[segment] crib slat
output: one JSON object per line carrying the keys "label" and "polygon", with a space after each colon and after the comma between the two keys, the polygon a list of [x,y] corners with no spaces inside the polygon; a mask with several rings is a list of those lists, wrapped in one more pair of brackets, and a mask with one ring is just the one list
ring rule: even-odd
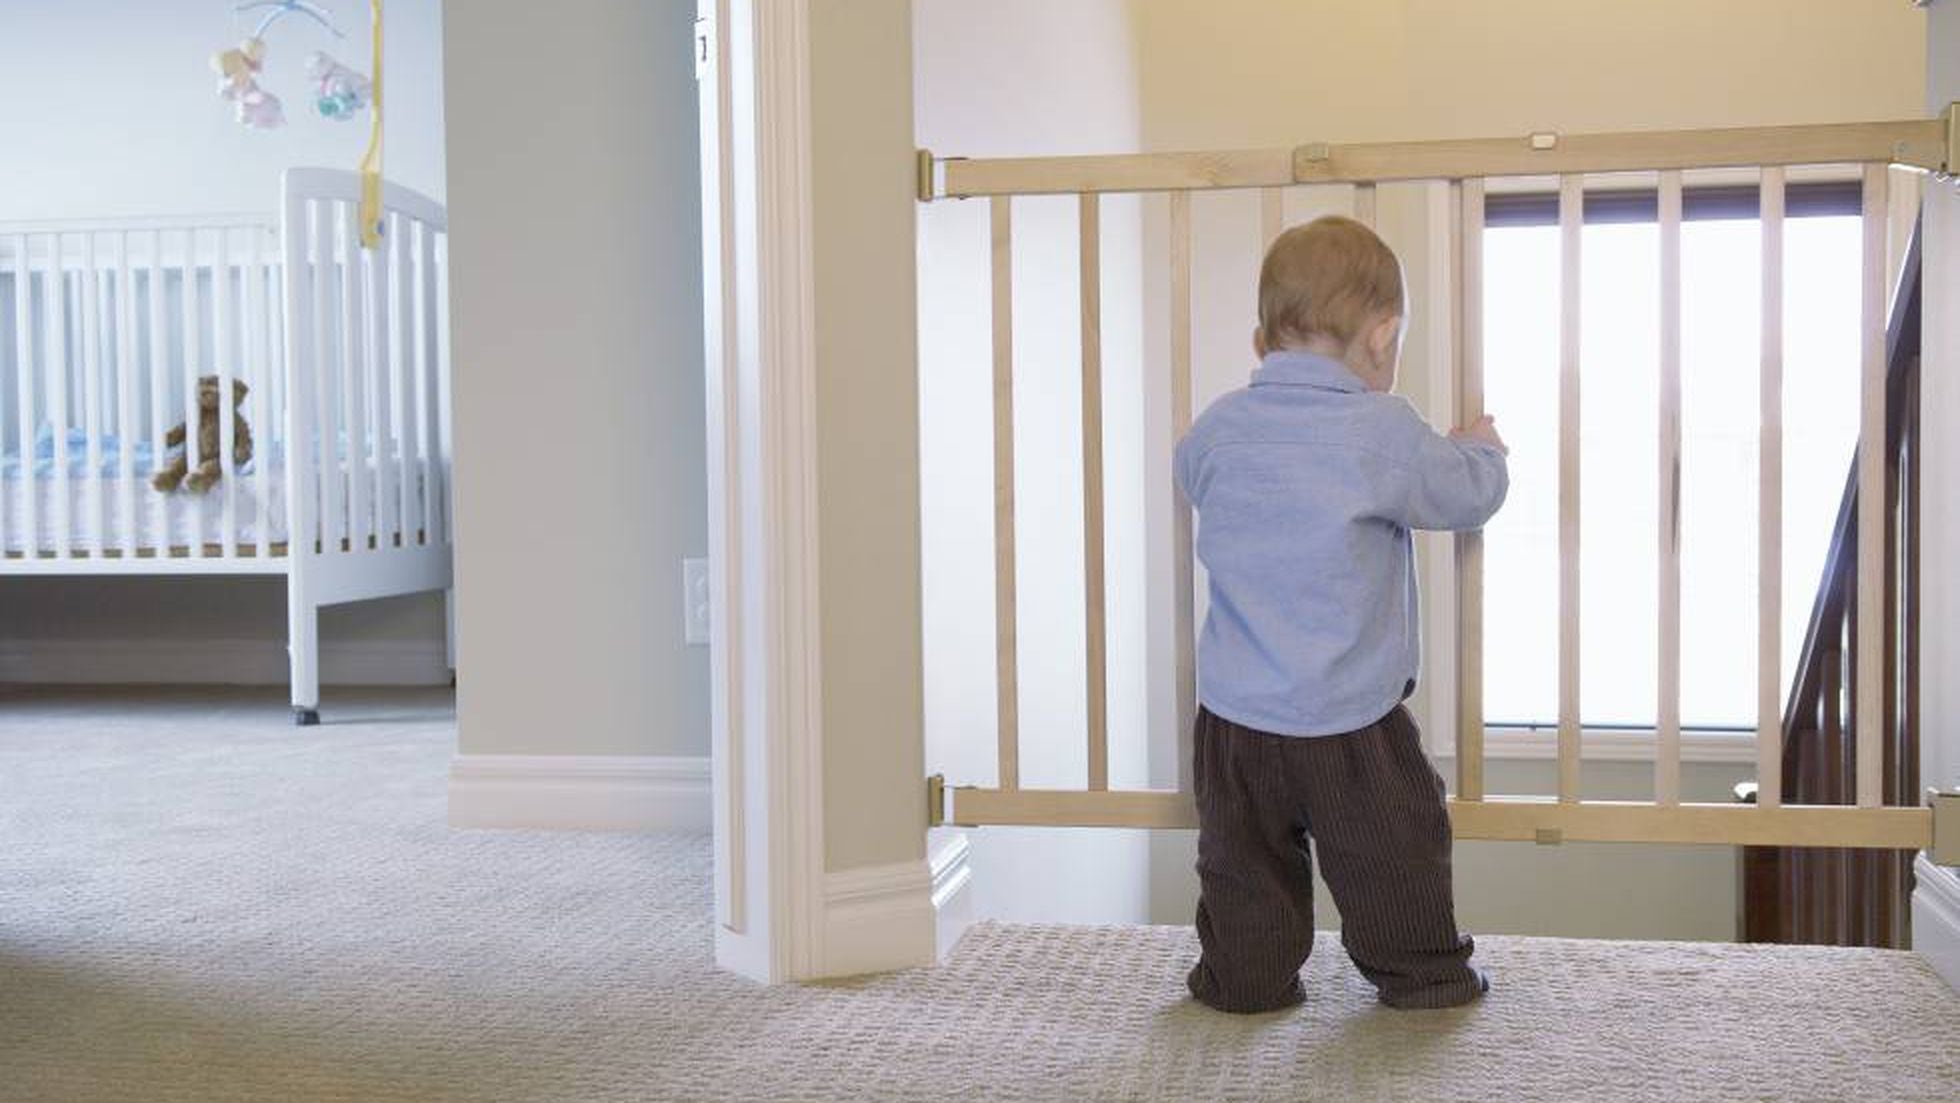
{"label": "crib slat", "polygon": [[253,435],[252,518],[255,556],[263,560],[269,553],[269,530],[273,512],[270,484],[272,434],[267,418],[270,386],[279,373],[274,369],[270,343],[271,315],[265,277],[266,234],[260,226],[247,228],[247,247],[241,271],[245,321],[244,356],[250,388],[248,425]]}
{"label": "crib slat", "polygon": [[[164,282],[163,233],[154,229],[148,236],[149,256],[146,272],[149,312],[146,349],[148,364],[149,392],[148,403],[151,449],[151,470],[145,474],[151,477],[164,466],[168,387],[167,309]],[[159,493],[146,490],[151,526],[144,541],[149,547],[168,548],[167,499]]]}
{"label": "crib slat", "polygon": [[320,515],[321,474],[325,469],[319,448],[319,363],[324,354],[319,341],[322,273],[316,258],[319,238],[317,205],[289,193],[285,198],[281,219],[282,290],[283,314],[284,370],[290,374],[283,397],[288,556],[312,555],[325,536]]}
{"label": "crib slat", "polygon": [[437,233],[434,227],[423,223],[419,245],[419,272],[421,307],[421,346],[418,358],[418,378],[423,430],[422,491],[427,543],[447,543],[449,538],[448,521],[444,492],[446,484],[442,467],[445,455],[442,448],[440,391],[442,384],[440,356],[441,292],[437,259]]}
{"label": "crib slat", "polygon": [[1781,806],[1781,760],[1782,738],[1781,696],[1782,482],[1782,392],[1783,382],[1785,173],[1781,167],[1763,168],[1760,187],[1761,265],[1760,497],[1759,518],[1758,728],[1756,733],[1758,808]]}
{"label": "crib slat", "polygon": [[[21,523],[18,540],[23,556],[33,558],[39,553],[38,501],[34,443],[36,362],[34,357],[32,292],[34,280],[30,252],[32,240],[25,233],[15,235],[13,240],[15,263],[14,270],[16,294],[14,300],[18,449],[21,467],[15,491],[20,498],[19,514]],[[0,543],[0,552],[5,552],[5,545]]]}
{"label": "crib slat", "polygon": [[[1180,790],[1192,792],[1191,772],[1193,729],[1197,711],[1194,624],[1195,613],[1192,510],[1174,479],[1170,497],[1173,526],[1174,647],[1175,663],[1174,692]],[[1190,429],[1192,418],[1192,201],[1190,191],[1176,191],[1170,195],[1170,360],[1171,426],[1173,442],[1181,440]]]}
{"label": "crib slat", "polygon": [[414,396],[410,388],[409,358],[412,354],[414,301],[411,238],[414,231],[413,220],[398,213],[392,219],[388,241],[394,264],[395,310],[395,338],[390,358],[391,390],[397,432],[393,454],[399,461],[396,470],[396,495],[397,540],[404,547],[414,544],[417,522],[413,517],[416,444]]}
{"label": "crib slat", "polygon": [[1105,584],[1104,573],[1103,430],[1100,239],[1099,195],[1085,192],[1079,199],[1080,297],[1081,313],[1083,494],[1088,785],[1091,790],[1108,789],[1108,757]]}
{"label": "crib slat", "polygon": [[1682,176],[1679,170],[1666,170],[1660,174],[1658,205],[1660,240],[1660,329],[1658,523],[1659,604],[1658,653],[1657,745],[1655,764],[1655,803],[1677,806],[1680,799],[1680,764],[1681,526],[1679,494],[1681,466],[1681,284]]}
{"label": "crib slat", "polygon": [[1001,196],[990,200],[992,287],[993,433],[994,447],[996,676],[998,786],[1005,791],[1019,788],[1016,602],[1013,376],[1012,249],[1011,197]]}
{"label": "crib slat", "polygon": [[313,243],[316,254],[314,283],[315,305],[312,317],[316,352],[313,369],[317,390],[318,414],[313,426],[320,457],[315,479],[321,488],[318,552],[325,555],[333,551],[348,534],[340,429],[340,400],[335,380],[331,326],[333,307],[341,281],[338,277],[340,242],[346,239],[339,227],[344,205],[336,202],[314,201],[316,219]]}
{"label": "crib slat", "polygon": [[268,406],[273,419],[265,428],[268,448],[288,448],[287,428],[284,413],[288,408],[287,386],[290,369],[285,336],[287,311],[284,307],[284,275],[285,271],[283,225],[274,225],[264,232],[267,249],[267,260],[262,274],[267,286],[268,308],[269,357],[267,362]]}
{"label": "crib slat", "polygon": [[[1484,563],[1482,531],[1455,533],[1454,544],[1457,600],[1456,709],[1457,798],[1462,801],[1483,801],[1485,752],[1483,629]],[[1473,177],[1455,185],[1457,231],[1452,242],[1458,290],[1453,319],[1456,366],[1455,417],[1458,425],[1470,425],[1484,415],[1483,318],[1483,249],[1485,181]]]}
{"label": "crib slat", "polygon": [[1887,545],[1886,410],[1887,250],[1888,164],[1867,164],[1863,180],[1863,246],[1861,332],[1862,375],[1860,444],[1858,448],[1856,673],[1854,715],[1856,800],[1860,807],[1877,807],[1883,803],[1883,729],[1885,712],[1886,562]]}
{"label": "crib slat", "polygon": [[136,351],[135,271],[131,253],[131,235],[126,230],[119,235],[118,285],[116,293],[117,315],[117,353],[116,357],[118,465],[119,544],[124,557],[134,556],[136,547],[137,499],[135,485],[134,451],[141,434],[136,422],[135,382],[137,373]]}
{"label": "crib slat", "polygon": [[85,471],[83,489],[86,514],[83,536],[84,553],[99,557],[106,551],[105,494],[102,482],[102,370],[100,277],[97,235],[93,230],[83,233],[83,267],[80,273],[82,384]]}
{"label": "crib slat", "polygon": [[229,229],[221,227],[216,230],[216,250],[212,267],[213,283],[213,357],[217,382],[218,465],[220,473],[221,517],[218,541],[221,558],[233,559],[237,556],[236,491],[238,480],[233,458],[236,437],[234,416],[233,381],[237,374],[233,352],[233,320]]}
{"label": "crib slat", "polygon": [[1354,218],[1371,228],[1375,228],[1377,221],[1377,188],[1375,184],[1365,182],[1354,185],[1353,204]]}
{"label": "crib slat", "polygon": [[372,282],[368,270],[372,257],[359,243],[359,218],[355,207],[348,205],[342,225],[344,257],[340,327],[342,338],[341,356],[338,364],[347,430],[345,477],[349,490],[347,528],[350,553],[366,552],[372,527],[369,479],[372,467],[368,449],[365,378],[370,357],[366,346],[365,309],[365,286]]}
{"label": "crib slat", "polygon": [[[10,503],[18,496],[19,491],[9,488],[18,487],[30,490],[34,487],[32,467],[33,453],[31,436],[22,435],[13,452],[18,457],[19,479],[7,480],[4,468],[8,455],[5,438],[4,406],[0,406],[0,566],[4,564],[13,543]],[[25,297],[28,285],[21,277],[20,253],[16,243],[12,300],[16,305],[3,319],[14,326],[16,351],[14,370],[16,381],[27,373],[28,360],[20,345],[19,333],[24,327],[18,305]],[[32,555],[32,545],[24,545],[27,554]]]}
{"label": "crib slat", "polygon": [[1581,609],[1580,562],[1580,398],[1581,244],[1583,224],[1583,179],[1577,175],[1560,177],[1559,211],[1561,251],[1560,303],[1559,488],[1560,641],[1559,666],[1558,793],[1561,803],[1579,800],[1581,739],[1579,621]]}
{"label": "crib slat", "polygon": [[400,530],[398,515],[399,489],[395,482],[395,442],[392,406],[394,400],[391,313],[394,296],[392,274],[393,239],[389,234],[399,229],[399,219],[384,211],[382,218],[385,229],[378,248],[367,251],[371,283],[370,338],[368,344],[368,378],[371,384],[374,431],[374,472],[376,496],[373,509],[376,547],[388,547]]}
{"label": "crib slat", "polygon": [[[182,267],[183,361],[184,459],[187,469],[195,468],[197,451],[198,401],[198,381],[203,365],[201,350],[201,314],[198,289],[199,274],[198,233],[194,228],[186,231]],[[192,558],[204,558],[206,554],[204,501],[196,498],[180,507],[188,517],[186,538],[187,552]],[[166,545],[172,542],[173,534],[166,531],[163,538]]]}
{"label": "crib slat", "polygon": [[65,558],[73,554],[73,522],[70,478],[69,419],[69,388],[72,377],[69,333],[66,304],[68,283],[65,267],[63,234],[49,234],[49,269],[46,290],[48,316],[44,354],[46,397],[53,436],[55,549],[58,556]]}

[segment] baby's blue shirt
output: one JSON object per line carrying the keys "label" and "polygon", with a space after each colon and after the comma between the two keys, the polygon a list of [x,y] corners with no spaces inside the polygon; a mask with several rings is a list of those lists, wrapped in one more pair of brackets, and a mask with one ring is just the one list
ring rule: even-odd
{"label": "baby's blue shirt", "polygon": [[1479,529],[1500,508],[1509,486],[1505,457],[1495,445],[1451,439],[1434,431],[1404,398],[1370,391],[1343,363],[1315,354],[1285,349],[1266,356],[1247,388],[1220,397],[1196,422],[1174,453],[1177,480],[1198,514],[1197,555],[1209,574],[1210,609],[1198,645],[1198,695],[1209,711],[1241,725],[1282,735],[1317,736],[1349,732],[1376,722],[1400,701],[1420,670],[1420,628],[1411,529]]}

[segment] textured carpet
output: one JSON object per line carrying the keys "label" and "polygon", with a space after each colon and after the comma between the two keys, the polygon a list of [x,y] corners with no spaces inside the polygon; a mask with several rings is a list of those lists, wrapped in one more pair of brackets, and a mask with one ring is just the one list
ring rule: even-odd
{"label": "textured carpet", "polygon": [[1915,956],[1885,952],[1484,938],[1479,954],[1496,987],[1484,1004],[1440,1013],[1382,1010],[1329,941],[1310,963],[1310,1003],[1296,1012],[1240,1019],[1211,1013],[1185,1000],[1180,979],[1195,950],[1189,929],[978,926],[946,967],[836,984],[765,989],[713,971],[706,839],[451,831],[442,822],[453,722],[446,696],[374,691],[350,708],[340,693],[322,728],[292,729],[278,694],[130,691],[101,695],[0,690],[0,1099],[77,1101],[908,1100],[1603,1099],[1953,1100],[1960,1097],[1960,1004]]}

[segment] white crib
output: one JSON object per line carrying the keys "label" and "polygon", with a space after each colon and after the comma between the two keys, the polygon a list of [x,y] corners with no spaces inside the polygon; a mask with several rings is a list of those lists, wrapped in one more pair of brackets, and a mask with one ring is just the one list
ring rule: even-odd
{"label": "white crib", "polygon": [[[385,224],[379,248],[363,249],[357,239],[359,176],[335,170],[297,168],[286,173],[279,216],[0,224],[0,575],[277,574],[287,578],[292,706],[297,723],[318,721],[318,609],[324,605],[449,588],[452,576],[445,210],[404,187],[384,186]],[[249,387],[240,411],[254,439],[254,455],[242,466],[233,463],[233,421],[219,417],[221,479],[204,495],[153,490],[149,477],[166,461],[165,432],[186,421],[194,449],[198,376],[217,375],[221,397],[239,380]]]}

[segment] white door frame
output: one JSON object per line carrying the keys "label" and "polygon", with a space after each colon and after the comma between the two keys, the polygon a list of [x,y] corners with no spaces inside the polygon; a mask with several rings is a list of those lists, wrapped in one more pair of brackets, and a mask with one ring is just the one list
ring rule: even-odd
{"label": "white door frame", "polygon": [[811,207],[808,0],[698,0],[697,55],[701,78],[712,701],[717,964],[768,984],[820,975],[824,880],[815,406]]}

